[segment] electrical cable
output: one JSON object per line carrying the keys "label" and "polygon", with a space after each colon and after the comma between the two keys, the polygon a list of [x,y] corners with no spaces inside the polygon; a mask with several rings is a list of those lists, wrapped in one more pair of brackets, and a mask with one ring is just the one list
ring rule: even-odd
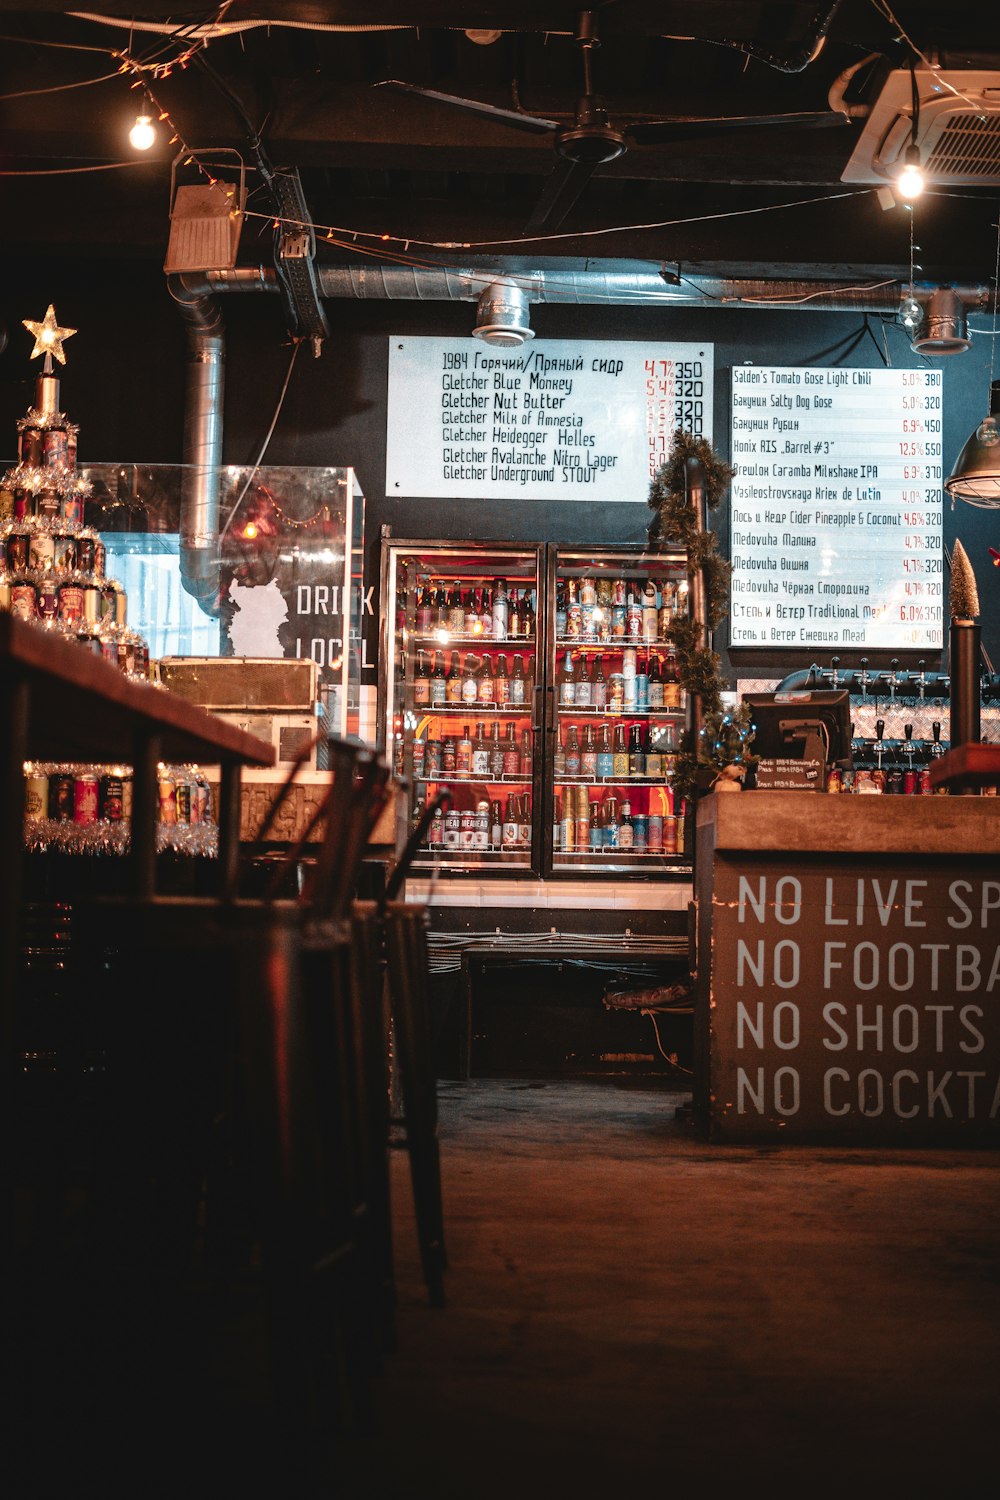
{"label": "electrical cable", "polygon": [[259,469],[271,440],[281,412],[302,339],[297,337],[293,343],[292,353],[270,426],[257,457],[247,477],[242,490],[219,534],[220,543],[228,531],[248,492],[249,488]]}

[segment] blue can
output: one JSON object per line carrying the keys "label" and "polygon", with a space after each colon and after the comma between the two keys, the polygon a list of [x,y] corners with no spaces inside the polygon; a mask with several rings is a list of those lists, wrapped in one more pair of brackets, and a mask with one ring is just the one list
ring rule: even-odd
{"label": "blue can", "polygon": [[632,819],[633,825],[633,848],[635,852],[646,852],[648,845],[649,820],[647,815],[634,814]]}

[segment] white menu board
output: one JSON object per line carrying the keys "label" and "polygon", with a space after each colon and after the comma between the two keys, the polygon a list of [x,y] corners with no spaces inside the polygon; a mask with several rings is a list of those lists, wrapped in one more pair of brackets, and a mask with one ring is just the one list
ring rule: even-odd
{"label": "white menu board", "polygon": [[479,344],[472,338],[390,337],[386,492],[400,496],[585,500],[606,503],[646,501],[652,476],[668,453],[678,426],[712,440],[714,346],[701,343],[538,341],[512,349]]}
{"label": "white menu board", "polygon": [[734,367],[732,378],[731,458],[736,470],[731,487],[731,646],[940,649],[943,642],[942,503],[942,376],[939,370]]}

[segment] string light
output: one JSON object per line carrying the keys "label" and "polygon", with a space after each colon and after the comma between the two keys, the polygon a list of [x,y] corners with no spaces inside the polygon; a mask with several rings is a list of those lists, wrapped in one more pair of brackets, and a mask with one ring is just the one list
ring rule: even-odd
{"label": "string light", "polygon": [[910,203],[924,192],[925,182],[919,148],[912,142],[905,150],[903,168],[896,182],[896,188],[901,197]]}

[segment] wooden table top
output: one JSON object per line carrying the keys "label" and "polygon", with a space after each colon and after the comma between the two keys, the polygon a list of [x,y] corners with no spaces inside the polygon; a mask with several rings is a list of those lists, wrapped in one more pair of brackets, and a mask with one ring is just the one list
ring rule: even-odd
{"label": "wooden table top", "polygon": [[22,680],[30,687],[28,738],[29,754],[37,760],[102,762],[131,760],[137,734],[154,733],[160,737],[160,754],[166,762],[272,766],[276,757],[273,746],[232,726],[224,720],[162,688],[127,677],[117,667],[61,636],[3,612],[0,616],[0,683],[6,687]]}
{"label": "wooden table top", "polygon": [[933,787],[959,785],[977,787],[1000,786],[1000,746],[978,743],[969,743],[956,747],[930,764],[930,780]]}

